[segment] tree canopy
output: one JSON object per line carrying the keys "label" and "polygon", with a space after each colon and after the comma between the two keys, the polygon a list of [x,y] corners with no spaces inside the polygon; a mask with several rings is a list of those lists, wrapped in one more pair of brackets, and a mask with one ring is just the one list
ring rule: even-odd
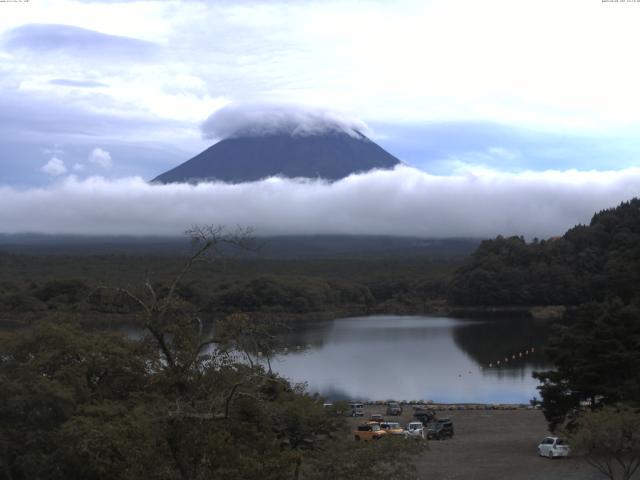
{"label": "tree canopy", "polygon": [[552,371],[538,372],[533,375],[542,382],[540,389],[543,399],[543,410],[552,429],[564,424],[567,419],[571,427],[582,404],[587,405],[592,409],[597,409],[604,405],[623,404],[640,406],[640,308],[634,304],[625,305],[618,299],[609,302],[586,304],[573,313],[570,322],[559,327],[549,340],[546,351],[548,357],[555,367]]}
{"label": "tree canopy", "polygon": [[577,305],[591,301],[601,301],[612,296],[617,296],[627,303],[638,297],[637,287],[640,283],[640,199],[635,198],[614,208],[602,211],[594,215],[589,225],[577,225],[560,237],[528,242],[522,237],[501,237],[484,241],[466,263],[456,271],[450,286],[450,296],[454,303],[461,305]]}

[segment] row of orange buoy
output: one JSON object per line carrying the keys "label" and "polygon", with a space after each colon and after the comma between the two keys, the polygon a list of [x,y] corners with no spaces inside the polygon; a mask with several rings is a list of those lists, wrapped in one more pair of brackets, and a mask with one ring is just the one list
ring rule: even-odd
{"label": "row of orange buoy", "polygon": [[488,368],[492,368],[495,364],[495,366],[499,366],[503,363],[505,364],[509,362],[530,354],[534,353],[536,348],[532,347],[531,348],[510,356],[511,357],[507,356],[502,360],[498,360],[494,362],[492,362],[488,364]]}

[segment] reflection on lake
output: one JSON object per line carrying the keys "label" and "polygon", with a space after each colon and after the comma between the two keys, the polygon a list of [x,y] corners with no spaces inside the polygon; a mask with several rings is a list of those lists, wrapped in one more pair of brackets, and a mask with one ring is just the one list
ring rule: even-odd
{"label": "reflection on lake", "polygon": [[[338,319],[333,321],[307,324],[300,330],[287,335],[286,340],[292,351],[286,355],[281,355],[272,360],[273,370],[296,382],[307,381],[311,392],[316,392],[333,399],[340,398],[382,400],[391,398],[401,400],[432,400],[438,402],[480,402],[493,403],[506,402],[525,403],[538,394],[536,387],[539,383],[531,377],[531,372],[549,367],[539,353],[546,336],[548,324],[531,320],[471,321],[440,317],[400,316],[371,316]],[[295,351],[298,345],[308,346],[304,351]],[[536,353],[524,354],[531,347],[535,347]]]}

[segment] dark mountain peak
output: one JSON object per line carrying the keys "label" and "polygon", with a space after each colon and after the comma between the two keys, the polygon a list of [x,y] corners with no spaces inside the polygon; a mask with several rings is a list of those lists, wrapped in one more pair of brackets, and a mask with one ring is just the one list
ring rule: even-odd
{"label": "dark mountain peak", "polygon": [[304,130],[271,133],[264,135],[238,134],[220,141],[186,162],[156,177],[152,182],[167,183],[195,183],[205,181],[222,181],[232,183],[255,181],[274,176],[280,176],[292,178],[320,178],[335,181],[353,174],[378,169],[391,169],[402,162],[373,142],[358,130],[325,129],[319,132]]}

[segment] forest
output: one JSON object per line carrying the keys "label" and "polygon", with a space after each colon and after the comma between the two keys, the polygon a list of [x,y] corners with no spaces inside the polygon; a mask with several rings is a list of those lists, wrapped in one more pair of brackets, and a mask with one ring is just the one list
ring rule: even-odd
{"label": "forest", "polygon": [[478,248],[456,272],[449,286],[451,302],[460,305],[576,305],[592,301],[602,301],[611,296],[620,297],[625,303],[637,298],[640,279],[640,199],[636,198],[595,214],[589,225],[578,225],[568,230],[564,235],[544,240],[533,239],[530,243],[522,237],[507,237],[499,236],[495,239],[483,241]]}
{"label": "forest", "polygon": [[[447,284],[466,253],[471,251],[478,242],[470,242],[461,249],[444,247],[435,252],[418,250],[408,255],[406,250],[382,253],[375,251],[366,255],[345,257],[331,252],[315,258],[309,251],[302,251],[300,256],[264,255],[260,252],[244,252],[225,256],[215,263],[201,263],[194,265],[190,276],[179,285],[177,295],[204,318],[212,319],[236,312],[286,316],[300,321],[317,315],[332,316],[381,312],[412,313],[432,311],[442,307],[447,295]],[[0,254],[0,321],[17,324],[30,323],[34,318],[53,317],[63,314],[75,315],[87,324],[99,325],[135,321],[135,304],[111,287],[131,286],[135,288],[149,280],[159,286],[168,280],[184,261],[184,255],[165,251],[144,253],[111,253],[74,254],[66,249],[64,253],[55,254],[30,251],[6,251]]]}

